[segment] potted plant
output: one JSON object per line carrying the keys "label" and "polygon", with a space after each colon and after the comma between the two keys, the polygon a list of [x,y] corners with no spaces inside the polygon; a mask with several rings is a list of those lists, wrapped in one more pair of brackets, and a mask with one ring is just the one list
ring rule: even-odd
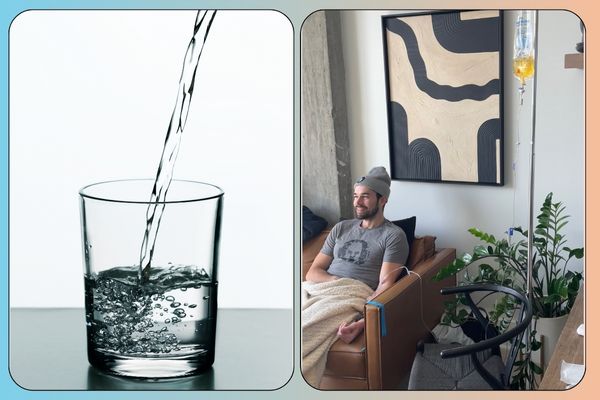
{"label": "potted plant", "polygon": [[[515,364],[512,386],[516,388],[534,388],[543,370],[539,364],[532,359],[532,353],[540,349],[541,345],[537,331],[539,318],[555,318],[567,315],[572,307],[577,295],[583,278],[582,274],[568,269],[570,260],[583,258],[584,248],[571,248],[566,246],[567,242],[563,230],[569,218],[565,213],[565,206],[560,202],[553,202],[553,193],[548,193],[540,210],[533,237],[534,252],[532,258],[532,306],[535,317],[527,345],[521,346],[519,359]],[[441,270],[435,278],[440,280],[460,272],[464,273],[463,284],[482,283],[491,283],[511,287],[524,293],[526,292],[527,263],[527,240],[528,232],[520,228],[514,228],[513,235],[500,239],[472,227],[469,232],[484,243],[476,246],[471,254],[465,254]],[[487,310],[488,317],[501,333],[509,326],[513,317],[515,306],[507,296],[500,296]],[[446,311],[441,323],[455,326],[464,323],[469,317],[466,309],[462,307],[463,299],[458,298],[446,303]]]}

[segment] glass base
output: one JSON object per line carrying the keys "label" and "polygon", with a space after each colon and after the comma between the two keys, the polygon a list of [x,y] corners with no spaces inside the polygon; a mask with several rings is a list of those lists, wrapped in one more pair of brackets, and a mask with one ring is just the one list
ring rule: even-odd
{"label": "glass base", "polygon": [[205,371],[211,367],[214,361],[214,355],[210,355],[206,353],[201,355],[174,357],[133,357],[114,355],[108,355],[97,351],[93,351],[88,354],[88,359],[91,365],[104,372],[118,376],[149,379],[182,377],[199,374]]}

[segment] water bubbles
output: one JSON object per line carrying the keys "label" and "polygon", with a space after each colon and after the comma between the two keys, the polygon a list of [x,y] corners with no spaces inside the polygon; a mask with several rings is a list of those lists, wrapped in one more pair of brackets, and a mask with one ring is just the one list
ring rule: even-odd
{"label": "water bubbles", "polygon": [[[145,354],[166,354],[180,351],[188,345],[180,347],[179,334],[194,336],[194,343],[203,343],[207,338],[200,337],[203,329],[195,330],[196,323],[186,323],[194,316],[185,312],[189,309],[194,309],[201,305],[197,314],[201,320],[206,317],[208,303],[199,303],[200,296],[205,300],[210,299],[210,289],[213,285],[200,281],[198,277],[208,277],[205,271],[198,272],[195,268],[178,265],[169,270],[157,268],[152,271],[149,283],[141,287],[138,282],[139,268],[119,267],[96,274],[86,275],[86,321],[90,335],[89,339],[95,349],[99,351],[141,356]],[[176,323],[178,335],[168,331],[175,328]]]}
{"label": "water bubbles", "polygon": [[174,310],[173,313],[174,314],[178,317],[180,318],[184,318],[186,316],[186,312],[182,308],[178,308]]}

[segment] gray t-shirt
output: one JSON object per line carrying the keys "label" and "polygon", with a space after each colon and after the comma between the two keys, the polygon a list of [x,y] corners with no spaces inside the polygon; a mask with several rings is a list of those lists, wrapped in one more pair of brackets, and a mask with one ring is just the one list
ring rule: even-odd
{"label": "gray t-shirt", "polygon": [[381,225],[373,229],[365,229],[360,226],[361,220],[356,219],[343,221],[335,225],[328,236],[320,252],[334,258],[327,271],[328,273],[336,276],[357,279],[376,289],[379,283],[380,270],[383,262],[390,262],[405,265],[409,251],[406,235],[403,230],[387,220]]}

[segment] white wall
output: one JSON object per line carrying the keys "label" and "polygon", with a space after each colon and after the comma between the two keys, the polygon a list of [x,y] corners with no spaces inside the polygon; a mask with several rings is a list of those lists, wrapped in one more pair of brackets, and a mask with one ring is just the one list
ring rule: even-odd
{"label": "white wall", "polygon": [[[86,184],[117,178],[154,177],[174,103],[184,55],[193,30],[195,11],[30,11],[17,16],[10,29],[10,296],[12,307],[83,307],[83,269],[80,240],[78,190]],[[211,182],[225,189],[219,280],[220,307],[292,307],[293,277],[293,30],[286,16],[273,11],[220,11],[214,21],[197,73],[195,90],[175,170],[175,178]]]}
{"label": "white wall", "polygon": [[[386,208],[386,215],[390,220],[417,215],[417,233],[437,235],[437,247],[455,247],[459,253],[472,250],[475,241],[466,230],[473,226],[498,236],[512,225],[528,227],[528,187],[532,85],[528,84],[523,107],[519,107],[517,80],[513,77],[511,68],[515,14],[505,11],[504,56],[504,96],[505,183],[503,187],[393,181],[391,199]],[[571,221],[565,231],[572,247],[584,245],[584,71],[563,68],[564,53],[575,53],[575,44],[581,40],[578,16],[566,11],[540,11],[535,180],[536,214],[546,194],[553,190],[556,199],[565,202]],[[399,14],[404,12],[358,11],[342,12],[343,48],[346,74],[352,169],[353,176],[360,176],[374,165],[383,165],[389,168],[388,135],[381,21],[381,16],[387,14]],[[512,162],[516,162],[516,180],[513,176]],[[582,269],[579,263],[574,269]],[[521,144],[516,146],[518,136]]]}

